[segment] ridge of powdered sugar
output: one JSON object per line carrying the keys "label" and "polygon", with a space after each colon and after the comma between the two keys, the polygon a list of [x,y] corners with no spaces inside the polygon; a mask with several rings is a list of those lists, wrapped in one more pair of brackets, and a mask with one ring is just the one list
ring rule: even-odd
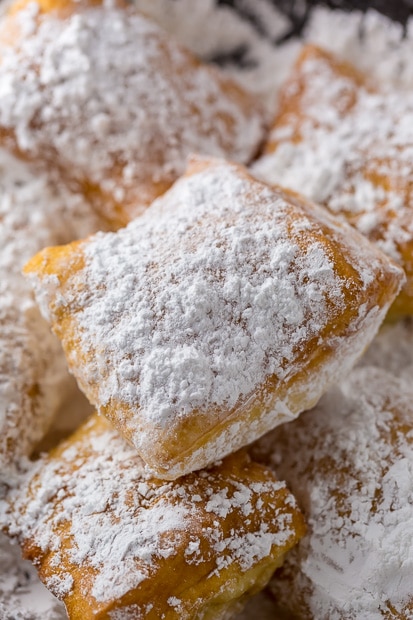
{"label": "ridge of powdered sugar", "polygon": [[[285,546],[294,534],[290,512],[295,506],[292,496],[287,496],[284,506],[275,509],[270,523],[267,517],[253,527],[250,517],[263,494],[285,490],[285,483],[270,479],[248,483],[236,477],[223,478],[219,470],[205,471],[192,479],[173,482],[154,483],[134,450],[111,428],[94,435],[87,432],[83,439],[67,447],[58,458],[40,460],[28,475],[28,482],[9,494],[9,503],[13,506],[10,533],[22,542],[32,540],[43,552],[52,551],[58,563],[63,541],[56,532],[60,524],[68,522],[71,542],[68,560],[71,564],[97,569],[91,592],[96,600],[102,602],[120,598],[154,573],[156,561],[174,556],[184,544],[183,556],[188,566],[210,561],[210,553],[215,559],[217,573],[236,562],[241,572],[247,571],[269,554],[272,545]],[[46,585],[60,598],[71,592],[73,581],[70,571],[66,573],[60,564],[59,581],[48,579]],[[200,532],[190,524],[205,513],[215,516],[216,529],[204,528],[202,536],[208,540],[209,550],[203,551],[199,540]],[[229,515],[239,511],[244,516],[239,525],[228,533],[220,524]]]}
{"label": "ridge of powdered sugar", "polygon": [[[298,246],[303,232],[316,226],[303,210],[292,224],[288,217],[289,203],[266,186],[243,177],[233,166],[218,162],[206,170],[181,179],[140,218],[116,234],[96,235],[83,246],[86,263],[61,302],[82,310],[76,314],[82,345],[86,353],[91,342],[97,352],[83,370],[88,382],[100,375],[99,400],[104,405],[111,399],[138,407],[143,415],[161,425],[170,423],[177,416],[189,415],[194,409],[206,411],[213,405],[233,407],[241,397],[246,397],[270,376],[275,375],[281,380],[294,370],[300,346],[321,331],[332,318],[327,308],[327,300],[338,314],[343,308],[343,287],[347,285],[335,271],[333,261],[319,242],[313,241],[304,250]],[[372,276],[371,261],[375,260],[364,242],[356,242],[351,235],[347,245],[355,267],[366,286]]]}
{"label": "ridge of powdered sugar", "polygon": [[[186,156],[193,150],[248,163],[262,139],[263,121],[260,114],[251,107],[245,112],[229,95],[224,93],[218,78],[206,66],[192,66],[186,53],[150,20],[130,10],[106,7],[90,8],[63,19],[48,15],[44,17],[35,14],[32,4],[20,12],[16,19],[30,35],[19,42],[18,48],[2,48],[2,62],[0,68],[0,123],[14,130],[19,147],[33,156],[51,156],[55,151],[70,173],[115,192],[116,199],[122,200],[122,189],[149,178],[154,181],[173,178],[183,171]],[[109,173],[115,165],[122,166],[122,177],[117,186]]]}
{"label": "ridge of powdered sugar", "polygon": [[[413,555],[410,542],[413,535],[413,436],[411,415],[412,409],[412,393],[407,384],[378,369],[366,367],[353,372],[347,381],[324,397],[316,408],[283,429],[280,438],[274,436],[273,456],[278,474],[287,480],[308,519],[309,533],[287,559],[286,578],[289,583],[288,591],[300,598],[304,592],[313,618],[330,618],[340,611],[352,620],[368,616],[372,620],[379,620],[389,605],[398,610],[412,599],[412,586]],[[274,592],[286,600],[282,592],[286,585],[281,571],[281,582],[273,581]]]}

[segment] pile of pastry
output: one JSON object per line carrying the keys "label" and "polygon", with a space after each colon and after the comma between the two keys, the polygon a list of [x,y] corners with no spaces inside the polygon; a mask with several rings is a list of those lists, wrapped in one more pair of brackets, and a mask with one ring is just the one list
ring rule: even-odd
{"label": "pile of pastry", "polygon": [[[413,99],[382,91],[350,66],[315,47],[305,47],[282,91],[274,119],[267,119],[259,101],[214,67],[203,64],[129,4],[96,0],[21,0],[12,5],[0,24],[0,144],[10,161],[12,190],[2,196],[0,211],[0,525],[35,565],[46,587],[64,602],[70,619],[227,620],[241,609],[245,600],[268,584],[281,613],[303,620],[411,618],[413,614],[413,392],[407,382],[377,368],[354,368],[385,320],[399,321],[413,312]],[[39,443],[46,435],[62,402],[70,396],[70,372],[96,411],[73,434],[39,456]]]}

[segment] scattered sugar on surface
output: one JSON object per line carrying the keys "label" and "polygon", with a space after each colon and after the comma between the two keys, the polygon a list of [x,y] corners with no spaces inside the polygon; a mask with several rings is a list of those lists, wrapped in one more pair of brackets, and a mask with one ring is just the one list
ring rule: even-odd
{"label": "scattered sugar on surface", "polygon": [[20,548],[16,545],[12,546],[10,542],[4,535],[0,533],[0,556],[1,560],[0,571],[0,619],[5,620],[63,620],[67,617],[63,605],[54,598],[39,581],[37,574],[30,562],[22,560]]}
{"label": "scattered sugar on surface", "polygon": [[[222,70],[241,83],[245,88],[258,95],[266,107],[271,117],[273,116],[277,90],[288,74],[289,69],[300,47],[299,40],[291,40],[278,47],[272,43],[283,37],[291,27],[289,21],[269,0],[256,0],[243,2],[243,7],[247,14],[255,18],[259,24],[259,30],[251,24],[245,16],[224,5],[219,5],[213,0],[156,0],[134,0],[134,4],[142,11],[153,19],[195,53],[206,60],[220,60]],[[241,63],[230,59],[241,54],[242,59]]]}
{"label": "scattered sugar on surface", "polygon": [[323,7],[318,7],[312,12],[310,20],[303,37],[304,41],[311,41],[338,55],[345,60],[351,63],[379,84],[384,90],[390,90],[395,88],[410,89],[413,85],[413,69],[410,60],[413,53],[413,16],[408,20],[405,31],[402,26],[371,9],[364,14],[358,11],[351,12],[333,11]]}
{"label": "scattered sugar on surface", "polygon": [[273,41],[280,39],[290,30],[290,21],[268,0],[243,0],[241,8],[258,20],[260,29],[251,25],[246,18],[224,5],[218,5],[212,0],[176,0],[172,3],[167,0],[134,0],[135,5],[147,14],[196,53],[205,59],[224,57],[238,50],[245,50],[245,63],[240,66],[235,62],[224,63],[223,69],[261,97],[270,115],[274,115],[278,90],[287,77],[303,41],[315,43],[337,54],[370,76],[385,88],[397,88],[410,89],[413,85],[413,70],[411,59],[413,52],[413,16],[408,21],[405,33],[400,25],[373,10],[364,14],[358,11],[347,12],[320,7],[313,7],[308,24],[300,40],[294,39],[288,40],[277,46],[273,45]]}
{"label": "scattered sugar on surface", "polygon": [[367,367],[356,371],[338,388],[323,398],[315,409],[284,428],[274,437],[273,457],[277,465],[278,474],[287,480],[307,516],[310,528],[309,533],[287,559],[287,564],[280,581],[274,580],[273,590],[289,608],[286,595],[295,601],[303,595],[315,618],[331,618],[344,609],[349,620],[365,617],[374,620],[384,617],[385,610],[391,609],[401,611],[412,595],[413,555],[410,542],[413,535],[413,459],[412,428],[412,396],[411,387],[381,370]]}

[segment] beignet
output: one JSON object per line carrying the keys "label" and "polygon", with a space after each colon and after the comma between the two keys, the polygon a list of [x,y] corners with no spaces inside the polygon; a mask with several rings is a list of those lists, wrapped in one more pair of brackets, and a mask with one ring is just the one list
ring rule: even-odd
{"label": "beignet", "polygon": [[31,287],[21,274],[22,265],[35,253],[51,243],[63,243],[98,230],[101,226],[94,213],[81,196],[74,195],[55,183],[53,179],[0,151],[0,480],[8,480],[10,467],[14,467],[22,456],[28,456],[48,429],[54,415],[69,389],[76,387],[67,370],[66,361],[59,342],[42,316],[33,298]]}
{"label": "beignet", "polygon": [[376,620],[387,619],[410,620],[413,616],[413,553],[411,544],[413,532],[413,393],[409,385],[380,369],[364,368],[355,370],[346,382],[323,398],[313,411],[304,413],[298,420],[277,429],[261,440],[253,453],[269,465],[271,461],[278,475],[286,479],[308,521],[308,533],[287,558],[285,566],[276,573],[271,583],[271,590],[288,615],[301,620]]}
{"label": "beignet", "polygon": [[404,278],[401,269],[350,227],[334,220],[328,213],[296,196],[254,180],[242,167],[219,160],[193,159],[186,174],[143,215],[117,234],[100,234],[67,246],[46,249],[31,260],[25,269],[36,289],[38,301],[64,346],[69,366],[87,397],[130,441],[157,476],[171,479],[200,468],[230,453],[315,404],[323,392],[352,365],[372,339]]}
{"label": "beignet", "polygon": [[25,157],[48,162],[51,167],[58,167],[66,181],[80,188],[112,227],[122,226],[139,214],[185,170],[186,155],[193,151],[249,163],[263,141],[265,126],[262,109],[255,99],[217,69],[201,63],[131,5],[96,1],[46,0],[38,2],[16,2],[0,28],[0,140]]}
{"label": "beignet", "polygon": [[373,90],[372,85],[351,66],[340,61],[331,54],[309,44],[304,49],[280,95],[279,108],[263,157],[254,166],[254,173],[268,182],[281,183],[323,205],[336,215],[348,221],[401,265],[407,274],[406,284],[390,310],[390,318],[413,314],[413,95],[407,92]]}
{"label": "beignet", "polygon": [[70,620],[146,619],[151,620],[216,620],[227,618],[239,609],[246,596],[260,590],[283,560],[286,553],[304,533],[304,521],[284,483],[278,482],[268,468],[252,463],[245,453],[238,453],[211,468],[172,482],[163,482],[150,476],[138,455],[103,417],[95,415],[72,436],[35,465],[27,480],[9,495],[11,510],[9,534],[18,537],[26,557],[33,561],[43,582],[65,604]]}

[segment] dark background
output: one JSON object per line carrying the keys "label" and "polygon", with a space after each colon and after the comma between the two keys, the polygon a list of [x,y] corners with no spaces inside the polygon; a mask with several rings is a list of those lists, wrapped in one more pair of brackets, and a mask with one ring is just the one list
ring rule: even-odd
{"label": "dark background", "polygon": [[[344,10],[352,10],[356,9],[364,11],[370,8],[372,8],[400,23],[405,24],[409,16],[413,14],[413,0],[361,0],[357,1],[341,0],[326,0],[322,1],[312,0],[272,0],[275,5],[289,18],[291,25],[291,30],[284,39],[299,33],[306,22],[313,6],[317,4],[326,6],[332,8],[338,8]],[[247,4],[242,0],[218,0],[218,4],[232,6],[236,8],[238,12],[249,18],[259,30],[262,28],[254,14],[248,10]]]}

